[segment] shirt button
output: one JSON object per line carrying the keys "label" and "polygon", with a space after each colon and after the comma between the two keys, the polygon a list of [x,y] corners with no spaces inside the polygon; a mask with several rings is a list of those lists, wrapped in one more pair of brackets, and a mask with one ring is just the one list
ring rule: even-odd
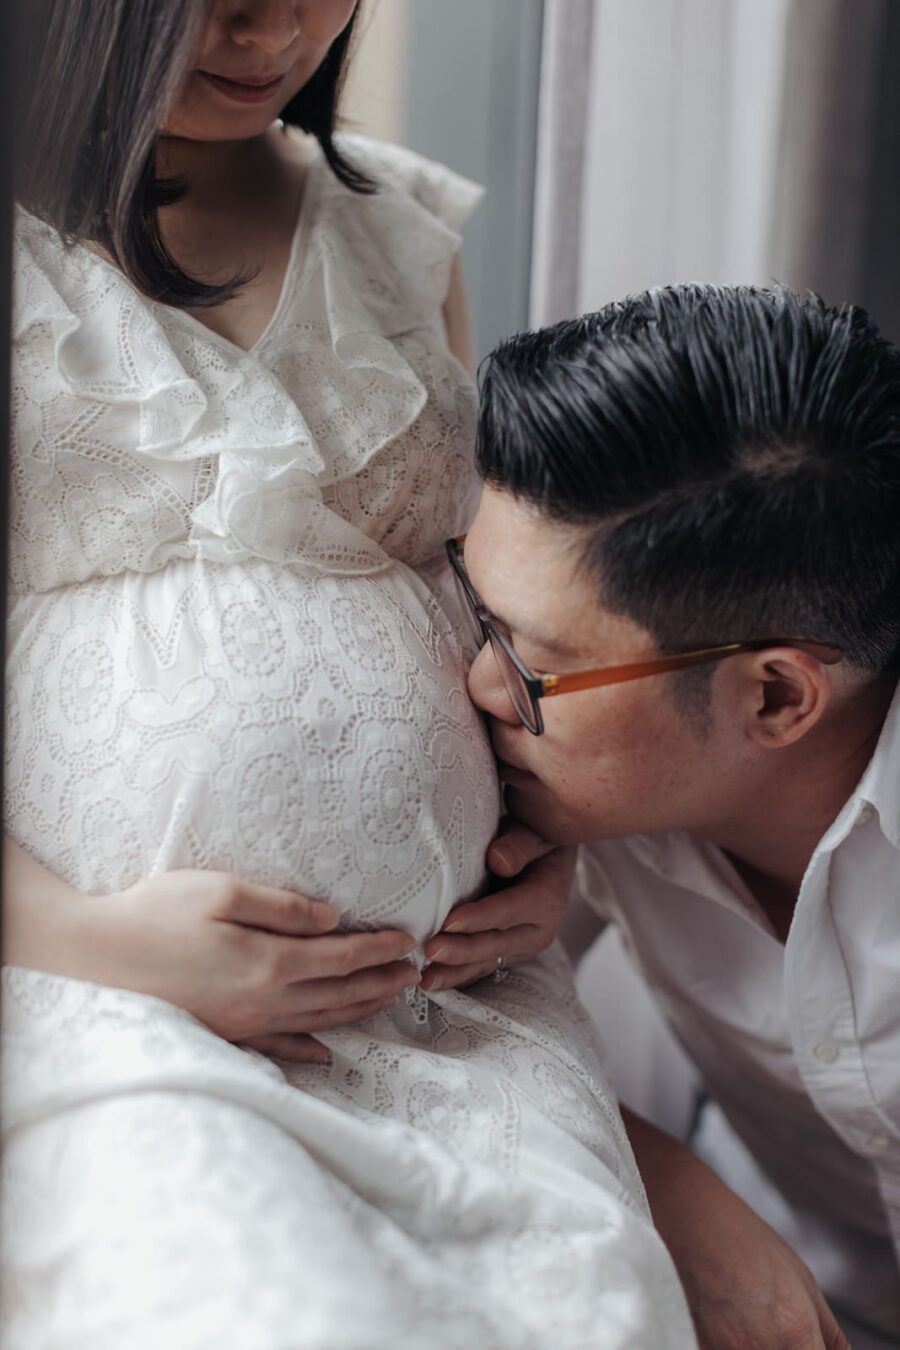
{"label": "shirt button", "polygon": [[817,1059],[824,1063],[831,1064],[837,1060],[840,1054],[840,1047],[834,1040],[823,1040],[814,1047],[813,1053]]}
{"label": "shirt button", "polygon": [[866,1152],[873,1154],[881,1154],[888,1150],[891,1144],[891,1140],[886,1135],[880,1134],[874,1134],[867,1137],[863,1142],[863,1146]]}
{"label": "shirt button", "polygon": [[856,825],[866,825],[873,817],[874,813],[874,809],[871,804],[865,804],[861,809],[857,817]]}

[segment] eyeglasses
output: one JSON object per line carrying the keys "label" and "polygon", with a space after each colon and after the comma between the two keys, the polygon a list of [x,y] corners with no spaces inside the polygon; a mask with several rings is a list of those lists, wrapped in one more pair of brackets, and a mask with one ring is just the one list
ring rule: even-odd
{"label": "eyeglasses", "polygon": [[841,648],[812,639],[775,637],[728,643],[662,657],[647,661],[589,669],[564,675],[537,675],[526,666],[516,652],[509,632],[486,608],[468,576],[463,557],[464,536],[446,541],[448,556],[476,626],[481,645],[489,642],[514,708],[524,726],[534,735],[541,735],[544,729],[539,699],[627,682],[724,659],[743,652],[763,650],[770,647],[795,647],[807,650],[825,665],[835,665],[843,659]]}

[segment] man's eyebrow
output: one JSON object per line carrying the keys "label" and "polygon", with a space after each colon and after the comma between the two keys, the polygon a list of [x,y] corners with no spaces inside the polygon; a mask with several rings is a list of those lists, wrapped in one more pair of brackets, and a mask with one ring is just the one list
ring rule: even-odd
{"label": "man's eyebrow", "polygon": [[519,637],[541,650],[566,659],[584,658],[586,654],[583,648],[574,646],[567,642],[560,636],[548,633],[542,633],[525,620],[515,621],[489,609],[490,616],[514,638]]}

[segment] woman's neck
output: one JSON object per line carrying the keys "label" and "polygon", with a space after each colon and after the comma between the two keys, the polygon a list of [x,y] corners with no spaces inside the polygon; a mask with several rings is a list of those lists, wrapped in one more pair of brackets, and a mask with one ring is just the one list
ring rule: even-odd
{"label": "woman's neck", "polygon": [[236,192],[249,186],[278,159],[278,123],[259,136],[237,141],[201,141],[162,135],[157,146],[156,169],[159,177],[180,179],[185,182],[191,199],[212,204],[221,199],[233,200]]}

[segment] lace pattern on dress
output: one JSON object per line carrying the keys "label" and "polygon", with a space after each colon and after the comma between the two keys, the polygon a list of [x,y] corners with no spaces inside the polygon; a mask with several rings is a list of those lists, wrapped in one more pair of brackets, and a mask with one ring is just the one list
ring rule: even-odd
{"label": "lace pattern on dress", "polygon": [[[409,153],[352,138],[347,151],[382,184],[376,196],[359,199],[314,165],[298,267],[263,338],[246,353],[186,316],[142,300],[113,269],[82,247],[69,251],[31,216],[18,219],[6,818],[14,838],[80,890],[115,892],[153,870],[208,866],[335,900],[348,927],[403,926],[423,941],[457,902],[478,893],[500,806],[495,766],[484,729],[467,696],[460,619],[440,556],[444,538],[468,527],[477,489],[471,462],[475,388],[447,350],[440,309],[472,186]],[[691,1350],[695,1342],[673,1268],[651,1224],[633,1159],[564,960],[552,952],[500,985],[407,999],[377,1020],[327,1036],[334,1060],[326,1070],[279,1066],[224,1042],[181,1010],[141,995],[22,970],[4,973],[4,1345],[82,1349],[362,1350],[427,1342],[438,1350],[585,1350],[601,1341],[608,1350]]]}

